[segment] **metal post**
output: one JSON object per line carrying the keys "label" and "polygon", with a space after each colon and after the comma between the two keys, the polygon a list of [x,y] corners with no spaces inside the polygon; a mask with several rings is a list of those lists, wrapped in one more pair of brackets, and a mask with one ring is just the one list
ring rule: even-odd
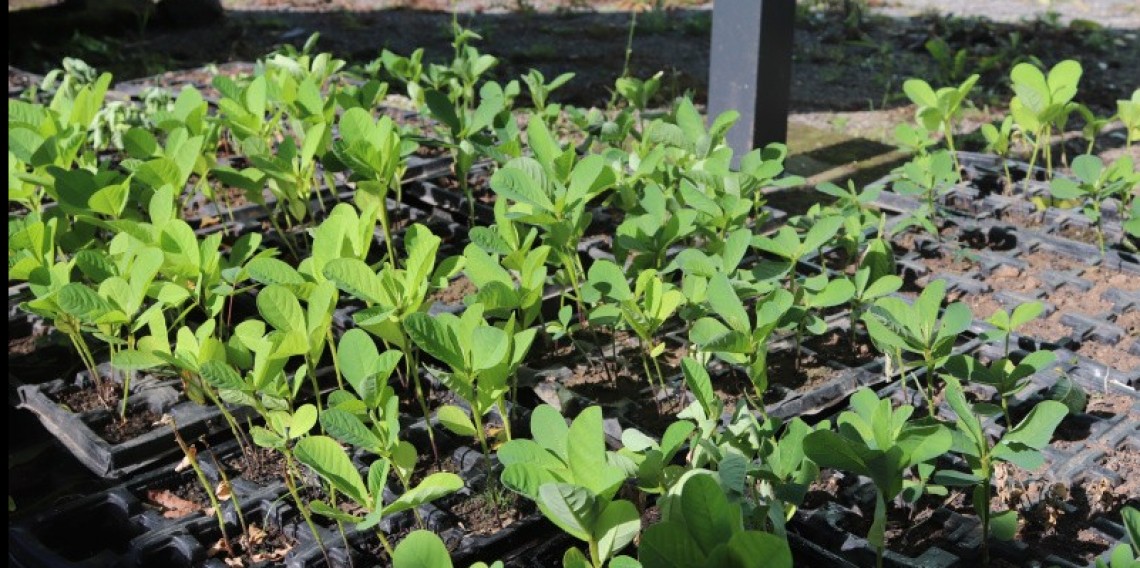
{"label": "metal post", "polygon": [[711,118],[729,109],[740,112],[740,119],[727,135],[727,141],[734,151],[734,164],[738,164],[741,156],[752,149],[773,142],[785,142],[787,135],[787,119],[789,108],[795,0],[717,0],[714,4],[710,61],[708,113]]}

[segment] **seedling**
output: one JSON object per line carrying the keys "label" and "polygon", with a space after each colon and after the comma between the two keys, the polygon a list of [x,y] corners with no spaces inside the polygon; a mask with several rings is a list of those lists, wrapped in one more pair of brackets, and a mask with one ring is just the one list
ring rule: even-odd
{"label": "seedling", "polygon": [[[362,477],[341,445],[334,439],[324,435],[305,436],[297,441],[295,450],[298,461],[311,468],[335,489],[367,512],[364,517],[344,512],[332,506],[316,501],[313,511],[339,521],[356,523],[356,530],[364,531],[376,528],[385,517],[404,511],[411,510],[457,491],[463,487],[463,480],[458,475],[448,472],[437,472],[431,474],[387,504],[384,501],[384,490],[391,462],[380,458],[370,464],[366,480]],[[395,552],[381,531],[377,527],[376,534],[390,557]]]}
{"label": "seedling", "polygon": [[[657,332],[685,301],[684,294],[672,285],[663,281],[655,269],[647,269],[639,272],[632,292],[627,282],[626,275],[615,263],[605,260],[599,260],[590,267],[588,285],[585,290],[587,303],[598,304],[590,314],[590,321],[621,321],[636,334],[640,346],[644,371],[651,384],[655,376],[663,393],[666,388],[665,379],[657,360],[666,348],[665,342],[657,342]],[[653,372],[648,367],[652,360]]]}
{"label": "seedling", "polygon": [[862,318],[872,340],[883,352],[899,351],[916,357],[915,362],[896,361],[903,366],[904,380],[907,368],[924,368],[926,375],[926,390],[919,389],[926,399],[929,414],[933,418],[935,411],[934,399],[935,393],[936,370],[946,362],[959,335],[969,327],[973,317],[969,308],[964,302],[955,302],[947,306],[939,318],[939,310],[945,296],[945,280],[936,280],[928,285],[911,305],[896,297],[882,297]]}
{"label": "seedling", "polygon": [[550,95],[557,89],[569,82],[576,75],[572,73],[564,73],[547,82],[544,75],[536,69],[532,69],[526,74],[521,77],[528,90],[536,115],[549,125],[553,125],[561,111],[561,106],[549,102]]}
{"label": "seedling", "polygon": [[497,408],[502,419],[507,439],[511,437],[510,417],[505,404],[505,396],[511,390],[514,376],[532,344],[537,330],[532,328],[516,332],[514,320],[509,320],[503,328],[494,327],[483,320],[483,305],[473,303],[460,316],[444,313],[433,317],[421,312],[408,315],[404,322],[404,327],[410,339],[422,350],[449,367],[451,371],[437,373],[438,377],[455,395],[468,404],[470,411],[453,405],[443,405],[436,410],[437,417],[443,426],[460,436],[471,436],[478,440],[490,466],[490,448],[484,427],[484,416]]}
{"label": "seedling", "polygon": [[1126,130],[1126,145],[1130,151],[1133,142],[1140,140],[1140,88],[1133,91],[1131,98],[1127,100],[1117,100],[1117,116],[1125,126]]}
{"label": "seedling", "polygon": [[791,551],[785,538],[764,532],[745,529],[740,505],[730,502],[714,475],[708,472],[697,472],[662,499],[662,517],[660,522],[647,528],[642,535],[639,550],[639,560],[644,568],[663,568],[670,567],[699,568],[715,566],[742,568],[755,565],[761,558],[764,566],[789,568],[793,565]]}
{"label": "seedling", "polygon": [[922,206],[910,213],[908,218],[896,227],[896,231],[908,225],[916,225],[939,238],[938,221],[940,217],[938,202],[959,178],[955,163],[956,158],[947,151],[940,151],[924,156],[918,156],[895,171],[897,177],[892,186],[894,191],[902,195],[920,195],[923,201]]}
{"label": "seedling", "polygon": [[908,79],[902,88],[913,103],[917,104],[916,117],[926,130],[932,132],[940,131],[944,134],[947,147],[952,158],[955,172],[959,170],[953,134],[955,120],[959,116],[962,104],[980,76],[976,74],[969,76],[959,87],[944,87],[936,91],[923,79]]}
{"label": "seedling", "polygon": [[573,290],[581,319],[585,314],[581,285],[585,273],[578,255],[578,245],[592,217],[586,210],[586,205],[615,182],[615,175],[600,155],[590,155],[579,160],[573,148],[563,149],[540,120],[531,120],[528,125],[528,140],[534,152],[534,158],[526,157],[511,159],[491,177],[491,187],[500,198],[512,201],[507,211],[521,222],[538,227],[545,236],[545,242],[551,246],[556,260],[561,264],[565,278]]}
{"label": "seedling", "polygon": [[690,339],[701,351],[713,353],[730,363],[743,366],[752,384],[757,401],[756,406],[763,412],[763,396],[768,386],[768,366],[767,362],[769,339],[774,331],[782,324],[785,316],[793,306],[794,295],[778,287],[757,303],[755,321],[752,321],[728,278],[722,274],[716,274],[709,280],[707,300],[712,311],[718,318],[707,317],[697,320],[690,329]]}
{"label": "seedling", "polygon": [[387,199],[391,190],[395,188],[397,205],[402,203],[401,182],[407,166],[404,156],[414,148],[401,139],[391,119],[385,116],[374,122],[366,109],[354,108],[346,111],[341,117],[338,125],[341,138],[333,144],[333,151],[337,159],[352,172],[358,191],[355,198],[362,211],[376,211],[382,226],[390,264],[398,264],[394,249]]}
{"label": "seedling", "polygon": [[[345,293],[364,302],[367,307],[353,316],[358,326],[403,352],[405,366],[402,379],[405,385],[410,381],[414,384],[417,399],[426,419],[431,418],[419,374],[418,355],[404,325],[408,316],[429,309],[424,300],[431,289],[442,287],[459,268],[459,258],[447,259],[436,265],[436,255],[442,240],[421,224],[410,226],[405,233],[405,268],[397,268],[387,263],[378,274],[363,261],[357,258],[340,258],[329,261],[323,269],[323,275]],[[429,423],[429,436],[435,453],[434,433]]]}
{"label": "seedling", "polygon": [[601,568],[619,552],[635,539],[641,528],[639,513],[632,502],[615,499],[616,492],[633,472],[633,464],[606,450],[601,408],[596,406],[583,410],[569,427],[556,410],[547,405],[540,405],[531,415],[531,440],[516,439],[506,443],[497,451],[504,468],[501,478],[506,487],[536,502],[544,516],[568,534],[588,544],[588,559],[576,547],[568,551],[564,565]]}
{"label": "seedling", "polygon": [[972,504],[982,521],[982,534],[983,564],[989,564],[989,538],[1007,541],[1015,536],[1019,524],[1015,509],[995,514],[990,510],[990,505],[994,468],[997,462],[1008,462],[1029,471],[1034,471],[1044,465],[1044,457],[1040,450],[1048,445],[1055,429],[1068,412],[1064,404],[1049,400],[1039,402],[1020,423],[1010,429],[999,439],[991,443],[979,417],[991,414],[993,409],[979,405],[972,406],[967,402],[961,386],[955,378],[946,378],[945,399],[957,416],[954,449],[964,457],[970,469],[968,474],[955,471],[944,470],[936,478],[945,485],[974,486]]}
{"label": "seedling", "polygon": [[1140,184],[1140,173],[1135,172],[1132,157],[1123,155],[1110,165],[1106,167],[1099,157],[1091,155],[1083,155],[1077,157],[1073,162],[1072,170],[1076,180],[1065,178],[1056,178],[1051,181],[1050,192],[1055,198],[1077,200],[1083,203],[1082,213],[1095,225],[1098,246],[1103,256],[1106,248],[1103,224],[1102,206],[1107,199],[1116,198],[1121,202],[1122,206],[1126,206],[1131,194]]}
{"label": "seedling", "polygon": [[[1051,142],[1053,130],[1064,128],[1063,119],[1067,118],[1082,74],[1081,64],[1073,60],[1065,60],[1054,66],[1046,76],[1037,66],[1029,63],[1021,63],[1013,67],[1010,74],[1013,90],[1017,95],[1010,100],[1010,113],[1019,129],[1032,139],[1033,147],[1029,163],[1030,175],[1039,156],[1044,151],[1047,167],[1047,175],[1052,178],[1052,155]],[[1033,176],[1026,177],[1026,193]]]}
{"label": "seedling", "polygon": [[820,430],[807,435],[803,442],[804,454],[821,467],[830,467],[870,478],[877,489],[873,521],[867,537],[877,552],[876,566],[882,568],[887,516],[887,501],[901,494],[906,487],[915,485],[916,481],[905,479],[909,470],[943,455],[951,449],[953,439],[950,430],[939,424],[923,425],[907,422],[915,409],[907,404],[892,410],[890,399],[879,400],[871,390],[864,388],[855,393],[851,399],[852,410],[842,413],[838,419],[839,433],[828,430]]}
{"label": "seedling", "polygon": [[1003,193],[1007,194],[1012,190],[1013,182],[1009,167],[1008,159],[1012,150],[1014,133],[1013,129],[1014,121],[1012,116],[1005,116],[998,126],[988,123],[981,125],[980,130],[986,142],[985,150],[996,155],[1001,159],[1005,180],[1005,189]]}

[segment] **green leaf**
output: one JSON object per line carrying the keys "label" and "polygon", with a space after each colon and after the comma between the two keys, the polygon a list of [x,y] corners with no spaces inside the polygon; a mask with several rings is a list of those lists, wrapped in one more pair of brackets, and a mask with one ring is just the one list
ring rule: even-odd
{"label": "green leaf", "polygon": [[694,396],[705,412],[706,416],[710,416],[714,413],[718,400],[711,384],[711,380],[705,367],[693,359],[687,357],[682,360],[682,369],[686,385],[693,392]]}
{"label": "green leaf", "polygon": [[757,531],[742,531],[732,535],[728,544],[731,554],[736,566],[764,568],[791,568],[793,564],[791,550],[786,540],[775,535]]}
{"label": "green leaf", "polygon": [[568,455],[568,462],[576,480],[583,483],[598,478],[599,469],[606,465],[606,454],[602,411],[600,406],[591,406],[582,411],[574,420],[569,428],[567,441]]}
{"label": "green leaf", "polygon": [[1068,408],[1062,403],[1050,400],[1046,400],[1038,403],[1020,423],[1003,437],[1001,443],[1006,444],[1018,443],[1039,450],[1045,447],[1051,440],[1054,430],[1068,413]]}
{"label": "green leaf", "polygon": [[645,568],[688,568],[703,567],[705,558],[696,542],[689,534],[684,524],[671,521],[663,521],[648,527],[642,535],[638,552],[640,560]]}
{"label": "green leaf", "polygon": [[688,531],[705,555],[709,555],[718,544],[724,541],[724,537],[732,533],[734,518],[726,497],[715,479],[710,475],[694,475],[685,482],[681,494],[681,510]]}
{"label": "green leaf", "polygon": [[565,532],[582,541],[591,541],[591,531],[598,513],[595,509],[596,498],[588,489],[564,483],[551,483],[542,486],[539,490],[538,506],[546,517]]}
{"label": "green leaf", "polygon": [[318,413],[316,407],[312,404],[304,404],[296,409],[292,415],[289,427],[289,438],[294,439],[298,438],[308,433],[316,423],[318,418]]}
{"label": "green leaf", "polygon": [[406,536],[394,550],[392,560],[393,568],[449,568],[453,566],[447,549],[442,540],[434,533],[424,530],[416,530]]}
{"label": "green leaf", "polygon": [[208,361],[201,364],[200,371],[201,376],[207,380],[211,385],[220,390],[229,390],[240,391],[245,390],[247,386],[236,371],[226,363],[219,361]]}
{"label": "green leaf", "polygon": [[491,187],[495,193],[503,197],[538,208],[542,211],[549,212],[554,211],[554,205],[541,186],[528,176],[526,172],[512,167],[505,167],[495,172],[490,181]]}
{"label": "green leaf", "polygon": [[361,448],[377,455],[383,451],[383,445],[380,439],[356,416],[349,412],[335,408],[328,408],[321,413],[320,418],[321,425],[328,434],[338,440],[354,447]]}
{"label": "green leaf", "polygon": [[989,529],[990,529],[990,537],[1000,541],[1010,541],[1015,537],[1018,529],[1018,519],[1017,512],[1012,510],[1009,510],[998,513],[991,513]]}
{"label": "green leaf", "polygon": [[564,553],[562,561],[562,568],[594,568],[592,564],[587,558],[584,553],[575,547],[571,547]]}
{"label": "green leaf", "polygon": [[448,472],[438,472],[430,475],[420,482],[420,484],[401,495],[391,503],[383,508],[383,515],[389,515],[414,508],[455,492],[464,487],[463,481],[458,475]]}
{"label": "green leaf", "polygon": [[467,370],[467,364],[454,332],[440,320],[420,311],[409,315],[404,320],[404,329],[408,336],[423,350],[456,370]]}
{"label": "green leaf", "polygon": [[372,304],[381,303],[385,295],[382,283],[377,275],[361,260],[354,258],[339,258],[328,261],[323,270],[323,275],[336,284],[339,289],[359,299]]}
{"label": "green leaf", "polygon": [[359,504],[365,504],[370,502],[369,496],[360,474],[355,468],[347,454],[338,442],[328,436],[310,436],[298,440],[294,448],[295,455],[300,462],[307,465],[332,484],[337,490],[342,492]]}
{"label": "green leaf", "polygon": [[68,283],[57,292],[56,301],[63,312],[70,314],[84,322],[90,323],[111,310],[111,306],[93,290],[85,285],[78,283]]}
{"label": "green leaf", "polygon": [[1044,308],[1042,303],[1034,301],[1018,305],[1013,311],[1008,326],[1009,329],[1017,329],[1030,321],[1040,316]]}
{"label": "green leaf", "polygon": [[539,406],[532,412],[530,424],[532,437],[535,442],[556,456],[564,462],[568,462],[569,458],[567,447],[567,443],[569,435],[569,427],[561,414],[551,406],[544,404]]}
{"label": "green leaf", "polygon": [[1082,387],[1067,375],[1061,375],[1053,386],[1049,390],[1047,394],[1047,398],[1064,404],[1070,414],[1080,414],[1084,412],[1087,405],[1088,398],[1087,394]]}
{"label": "green leaf", "polygon": [[505,467],[501,475],[501,482],[508,488],[533,500],[538,500],[540,488],[546,484],[564,481],[554,474],[550,469],[536,464],[522,462],[524,463],[513,463]]}
{"label": "green leaf", "polygon": [[468,437],[474,437],[477,433],[476,429],[467,411],[453,405],[445,405],[440,407],[436,411],[436,416],[441,425],[457,435]]}
{"label": "green leaf", "polygon": [[593,527],[593,540],[598,543],[598,551],[602,559],[610,557],[630,544],[640,531],[641,526],[639,513],[636,507],[630,501],[620,500],[609,503],[597,518]]}
{"label": "green leaf", "polygon": [[253,280],[265,285],[279,284],[284,285],[300,285],[305,283],[304,278],[290,265],[280,260],[269,257],[258,257],[249,261],[246,265],[246,269]]}
{"label": "green leaf", "polygon": [[279,285],[270,285],[259,292],[257,296],[257,303],[259,311],[265,321],[276,329],[283,331],[306,331],[304,313],[296,296],[286,287]]}
{"label": "green leaf", "polygon": [[864,458],[855,448],[855,443],[831,431],[821,430],[812,433],[806,436],[803,443],[805,455],[820,467],[827,467],[844,470],[862,475],[868,475],[869,471]]}
{"label": "green leaf", "polygon": [[126,371],[133,371],[149,369],[161,366],[165,363],[165,359],[147,352],[136,350],[125,349],[117,352],[112,355],[111,362],[114,367]]}
{"label": "green leaf", "polygon": [[708,284],[708,300],[711,307],[725,322],[732,329],[747,333],[751,327],[747,313],[735,290],[729,281],[727,276],[722,273],[718,273],[713,275]]}

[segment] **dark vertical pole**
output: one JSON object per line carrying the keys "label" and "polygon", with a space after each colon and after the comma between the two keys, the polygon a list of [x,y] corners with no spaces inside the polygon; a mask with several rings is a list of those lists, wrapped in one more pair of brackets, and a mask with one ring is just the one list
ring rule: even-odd
{"label": "dark vertical pole", "polygon": [[727,135],[727,141],[733,149],[736,164],[744,153],[772,142],[785,142],[787,135],[787,119],[789,108],[795,0],[716,0],[714,4],[710,61],[708,110],[710,118],[730,109],[740,112],[740,119]]}

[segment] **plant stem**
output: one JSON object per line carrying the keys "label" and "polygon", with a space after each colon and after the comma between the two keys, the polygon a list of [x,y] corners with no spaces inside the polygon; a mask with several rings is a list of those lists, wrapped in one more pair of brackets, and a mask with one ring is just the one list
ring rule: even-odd
{"label": "plant stem", "polygon": [[421,380],[417,371],[418,367],[418,361],[413,358],[413,354],[410,350],[405,353],[405,359],[407,371],[413,382],[416,397],[424,416],[430,442],[435,460],[439,462],[439,454],[434,435],[434,429],[431,422],[430,410],[427,403]]}
{"label": "plant stem", "polygon": [[286,461],[285,476],[285,482],[288,490],[298,510],[301,514],[323,554],[327,564],[332,565],[328,557],[327,552],[320,535],[312,518],[311,514],[300,498],[292,472],[296,470],[296,466],[293,458],[292,451],[287,448],[282,448],[281,452]]}
{"label": "plant stem", "polygon": [[183,452],[208,498],[214,511],[218,523],[223,545],[229,555],[234,555],[226,530],[224,516],[212,486],[202,469],[196,457],[196,451],[187,444],[180,434],[174,416],[170,415],[169,422],[177,444]]}

